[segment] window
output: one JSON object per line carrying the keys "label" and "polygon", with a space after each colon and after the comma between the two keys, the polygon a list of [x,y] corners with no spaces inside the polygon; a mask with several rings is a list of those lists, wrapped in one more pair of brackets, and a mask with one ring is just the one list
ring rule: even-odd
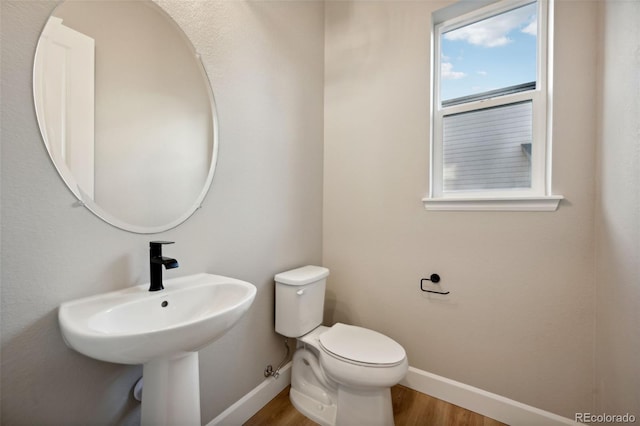
{"label": "window", "polygon": [[547,65],[548,21],[548,0],[505,0],[497,2],[485,1],[460,2],[434,13],[432,37],[432,86],[430,194],[424,201],[426,208],[436,210],[555,210],[562,197],[550,195],[550,76]]}

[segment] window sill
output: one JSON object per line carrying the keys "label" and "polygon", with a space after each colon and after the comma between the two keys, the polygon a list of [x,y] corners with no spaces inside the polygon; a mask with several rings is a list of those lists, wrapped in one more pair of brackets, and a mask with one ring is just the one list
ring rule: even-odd
{"label": "window sill", "polygon": [[465,198],[424,198],[423,202],[426,210],[441,211],[553,211],[557,210],[559,203],[565,197],[557,195],[550,196],[528,197],[509,197],[475,198],[471,197]]}

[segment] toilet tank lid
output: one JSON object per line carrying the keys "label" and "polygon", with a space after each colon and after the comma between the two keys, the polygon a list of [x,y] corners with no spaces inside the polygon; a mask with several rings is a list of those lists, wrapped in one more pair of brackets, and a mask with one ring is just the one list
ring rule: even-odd
{"label": "toilet tank lid", "polygon": [[275,281],[278,283],[295,286],[305,285],[325,278],[329,275],[329,270],[326,268],[318,266],[309,265],[306,266],[280,273],[275,276]]}

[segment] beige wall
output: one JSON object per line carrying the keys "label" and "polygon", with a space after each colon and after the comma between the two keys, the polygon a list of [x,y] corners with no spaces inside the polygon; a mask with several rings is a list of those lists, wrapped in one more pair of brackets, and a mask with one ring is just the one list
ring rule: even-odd
{"label": "beige wall", "polygon": [[180,24],[202,56],[216,96],[220,125],[220,147],[218,165],[211,189],[202,207],[185,223],[170,232],[153,235],[136,235],[111,227],[81,207],[74,207],[74,197],[61,181],[49,159],[37,128],[31,86],[33,58],[39,34],[56,2],[2,0],[2,12],[2,295],[2,408],[2,425],[133,425],[139,423],[139,404],[131,397],[131,389],[143,370],[138,366],[124,366],[96,361],[78,354],[64,345],[57,325],[57,306],[65,301],[148,281],[148,241],[155,239],[177,241],[166,253],[180,261],[180,268],[165,272],[168,278],[200,272],[218,273],[250,281],[258,287],[257,299],[244,319],[225,337],[200,352],[202,412],[203,425],[264,380],[263,367],[279,362],[283,353],[282,339],[273,330],[273,274],[304,264],[321,262],[322,190],[323,5],[319,2],[271,2],[267,3],[167,1],[160,4]]}
{"label": "beige wall", "polygon": [[629,412],[640,418],[640,308],[640,70],[640,3],[633,1],[607,1],[600,4],[602,43],[600,95],[601,118],[600,141],[598,148],[598,192],[596,212],[597,266],[596,345],[597,411],[621,414]]}
{"label": "beige wall", "polygon": [[[594,297],[594,154],[596,142],[596,43],[597,3],[557,1],[556,13],[553,192],[567,197],[557,212],[425,212],[421,200],[428,190],[429,117],[429,15],[445,2],[327,2],[325,8],[325,149],[323,262],[332,272],[328,282],[327,322],[344,321],[382,331],[405,346],[412,366],[569,417],[577,411],[589,411],[593,405]],[[420,278],[436,272],[442,276],[442,288],[452,291],[448,297],[427,296],[419,290]]]}

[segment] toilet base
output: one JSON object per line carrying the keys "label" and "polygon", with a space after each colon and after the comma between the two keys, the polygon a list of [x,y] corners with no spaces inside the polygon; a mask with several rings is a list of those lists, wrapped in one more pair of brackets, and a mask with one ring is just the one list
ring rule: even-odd
{"label": "toilet base", "polygon": [[307,417],[324,426],[334,426],[336,417],[337,405],[337,392],[335,386],[329,382],[321,371],[317,359],[312,352],[303,348],[299,348],[294,354],[292,362],[293,362],[290,395],[290,400],[295,408]]}
{"label": "toilet base", "polygon": [[351,389],[346,387],[340,386],[338,390],[338,407],[335,424],[337,426],[357,425],[380,426],[393,426],[394,424],[391,395],[390,388],[384,388],[371,391],[364,391],[360,389]]}
{"label": "toilet base", "polygon": [[310,419],[323,426],[345,426],[356,425],[379,426],[393,426],[394,423],[390,388],[364,393],[359,390],[355,391],[339,387],[337,404],[331,405],[324,404],[302,393],[291,387],[290,392],[290,400],[296,409]]}
{"label": "toilet base", "polygon": [[289,396],[292,404],[299,412],[315,422],[323,426],[336,426],[336,404],[332,405],[324,404],[304,394],[291,387]]}

